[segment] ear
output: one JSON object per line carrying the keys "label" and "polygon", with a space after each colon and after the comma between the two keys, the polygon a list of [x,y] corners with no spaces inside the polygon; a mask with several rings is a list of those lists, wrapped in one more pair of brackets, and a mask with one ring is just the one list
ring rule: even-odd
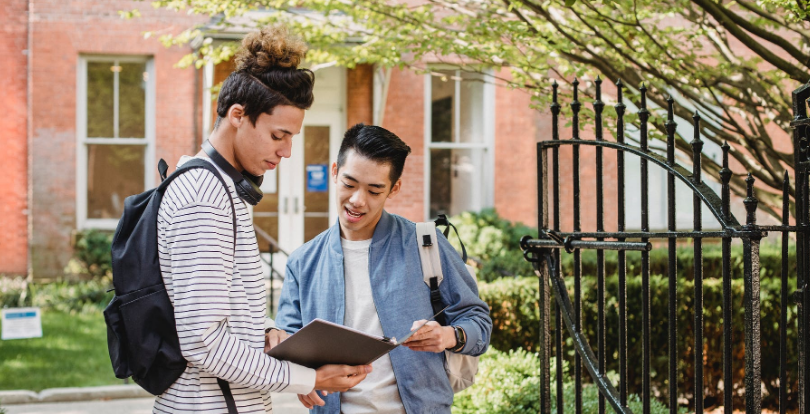
{"label": "ear", "polygon": [[331,170],[332,177],[333,179],[333,183],[337,184],[337,176],[338,170],[337,163],[335,162],[333,162]]}
{"label": "ear", "polygon": [[401,188],[402,180],[398,179],[396,183],[393,185],[391,190],[387,197],[388,198],[394,198],[399,192]]}
{"label": "ear", "polygon": [[227,116],[228,122],[231,126],[235,128],[239,128],[246,119],[244,112],[244,107],[240,104],[234,104],[228,109]]}

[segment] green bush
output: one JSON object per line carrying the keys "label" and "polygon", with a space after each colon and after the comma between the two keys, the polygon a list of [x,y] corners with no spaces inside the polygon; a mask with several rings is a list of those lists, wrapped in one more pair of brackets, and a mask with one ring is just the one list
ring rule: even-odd
{"label": "green bush", "polygon": [[[449,219],[458,229],[459,235],[464,243],[470,257],[479,262],[478,280],[490,281],[506,276],[530,276],[534,274],[532,266],[524,260],[519,244],[520,239],[526,235],[537,237],[537,229],[503,219],[492,209],[485,209],[478,213],[466,212]],[[762,243],[760,251],[761,279],[781,276],[782,259],[781,244]],[[718,239],[707,239],[704,243],[702,267],[705,278],[718,278],[722,276],[722,249]],[[694,251],[692,245],[680,245],[677,250],[677,273],[679,279],[693,280],[694,276]],[[650,274],[668,274],[668,249],[662,245],[650,252]],[[732,246],[732,274],[734,278],[742,277],[743,267],[741,242],[735,241]],[[597,263],[595,250],[582,251],[581,267],[583,275],[595,275]],[[641,253],[628,253],[626,262],[629,274],[641,272]],[[608,252],[605,256],[606,274],[617,274],[618,255],[614,252]],[[796,246],[790,245],[788,251],[788,274],[796,274]],[[563,253],[561,258],[563,268],[573,269],[573,255]],[[457,239],[451,232],[448,239],[456,248],[460,249]]]}
{"label": "green bush", "polygon": [[[582,391],[582,414],[599,414],[598,398],[599,392],[597,387],[593,384],[583,384]],[[563,413],[576,413],[576,391],[574,382],[570,381],[563,384]],[[633,413],[643,413],[643,405],[640,397],[636,394],[630,394],[628,397],[628,406]],[[669,407],[654,399],[650,403],[650,414],[669,414]],[[556,405],[556,385],[553,381],[554,377],[552,373],[552,389],[551,412],[557,412]],[[613,383],[618,383],[618,374],[611,371],[607,375]],[[606,401],[606,412],[614,412],[607,402]],[[679,413],[685,413],[688,411],[684,408],[679,408]],[[573,378],[569,374],[568,378]]]}
{"label": "green bush", "polygon": [[540,365],[538,356],[520,349],[502,352],[491,347],[481,358],[479,362],[479,371],[474,385],[455,396],[452,409],[453,414],[471,414],[475,413],[498,414],[534,414],[540,412],[539,393],[539,375]]}
{"label": "green bush", "polygon": [[[540,365],[539,356],[521,349],[504,352],[491,348],[481,357],[475,385],[455,396],[452,410],[454,414],[532,414],[540,412],[539,389],[539,377]],[[598,414],[598,388],[592,384],[584,384],[582,391],[582,414]],[[575,413],[575,386],[571,375],[566,375],[567,380],[563,386],[563,412]],[[556,402],[556,369],[555,358],[551,359],[551,412],[557,412]],[[638,413],[643,412],[641,400],[637,395],[629,395],[628,404],[632,411]],[[651,401],[651,414],[669,414],[668,407],[657,401]],[[614,382],[618,382],[618,375],[610,371],[607,376]],[[569,366],[565,360],[563,366],[566,373]]]}
{"label": "green bush", "polygon": [[[507,220],[500,218],[493,209],[486,209],[478,213],[466,212],[449,219],[458,228],[459,236],[464,243],[469,256],[480,263],[478,274],[479,281],[491,281],[501,277],[518,275],[527,276],[533,274],[532,266],[523,259],[519,243],[521,237],[528,235],[536,236],[538,231],[519,223],[514,224]],[[452,230],[448,236],[451,243],[460,251],[460,246]]]}
{"label": "green bush", "polygon": [[73,282],[65,281],[42,284],[29,282],[21,278],[14,279],[6,278],[0,278],[0,308],[7,307],[15,307],[34,306],[66,313],[71,313],[102,310],[112,298],[113,293],[106,291],[112,287],[109,277],[104,278],[87,281]]}
{"label": "green bush", "polygon": [[111,263],[111,248],[113,233],[92,229],[88,229],[77,234],[73,257],[65,270],[69,274],[87,274],[94,278],[102,277],[111,275],[112,270]]}
{"label": "green bush", "polygon": [[479,295],[490,307],[490,312],[493,322],[490,345],[496,349],[503,350],[523,349],[533,352],[537,352],[537,342],[540,334],[539,325],[539,311],[538,296],[539,278],[502,278],[489,283],[479,282]]}
{"label": "green bush", "polygon": [[[480,284],[481,297],[490,305],[493,322],[492,346],[500,350],[523,349],[536,353],[539,335],[538,278],[521,278]],[[764,277],[761,281],[761,300],[760,313],[762,378],[766,391],[763,395],[763,406],[773,406],[777,403],[779,364],[780,279]],[[722,307],[722,281],[718,279],[706,279],[703,286],[704,316],[704,393],[708,402],[722,400],[722,336],[723,332]],[[668,376],[668,278],[656,275],[650,278],[651,314],[651,371],[653,387],[666,393]],[[694,395],[694,346],[693,313],[694,282],[681,280],[678,284],[677,299],[679,385],[678,389],[682,396]],[[732,279],[732,364],[735,390],[744,389],[744,333],[743,280]],[[641,361],[641,276],[627,276],[628,361]],[[618,371],[618,277],[606,277],[606,338],[607,370]],[[596,351],[597,307],[596,277],[582,278],[582,300],[583,330],[592,348]],[[794,305],[788,308],[788,366],[794,370],[789,373],[789,404],[795,404],[797,349],[797,315]],[[641,367],[639,363],[629,363],[628,368],[628,386],[631,391],[641,391]],[[564,333],[566,340],[564,357],[573,361],[574,349],[568,334]],[[565,278],[569,294],[573,297],[573,278]],[[795,291],[795,279],[788,288]],[[554,323],[552,318],[551,327],[553,336]]]}
{"label": "green bush", "polygon": [[[704,278],[722,278],[722,248],[718,239],[708,239],[704,242],[702,253],[703,257],[702,264]],[[781,244],[763,243],[760,248],[760,256],[761,278],[780,277],[782,265]],[[691,245],[682,245],[677,248],[677,273],[679,280],[694,280],[694,249]],[[660,246],[650,251],[650,274],[668,274],[668,250],[666,246]],[[743,273],[743,252],[742,245],[738,240],[732,244],[731,255],[731,273],[733,278],[741,278]],[[597,254],[595,250],[583,250],[581,254],[582,275],[597,275]],[[626,259],[628,274],[641,272],[641,254],[637,252],[627,252]],[[618,262],[618,255],[614,252],[606,252],[605,257],[605,274],[617,274]],[[787,258],[789,274],[796,275],[796,250],[795,245],[789,245]],[[561,259],[563,268],[567,269],[567,274],[573,274],[573,255],[563,253]],[[523,255],[518,250],[514,255]]]}

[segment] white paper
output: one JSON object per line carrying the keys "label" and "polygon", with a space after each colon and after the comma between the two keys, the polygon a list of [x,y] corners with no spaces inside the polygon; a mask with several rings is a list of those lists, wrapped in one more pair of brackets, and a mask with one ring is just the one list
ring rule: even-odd
{"label": "white paper", "polygon": [[42,337],[42,329],[40,308],[32,307],[30,308],[12,308],[2,309],[2,335],[0,339],[4,340]]}

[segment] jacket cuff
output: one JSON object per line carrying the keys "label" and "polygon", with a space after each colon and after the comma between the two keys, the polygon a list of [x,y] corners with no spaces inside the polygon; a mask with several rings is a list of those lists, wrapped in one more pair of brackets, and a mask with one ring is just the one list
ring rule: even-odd
{"label": "jacket cuff", "polygon": [[479,329],[477,325],[471,321],[460,321],[452,325],[459,326],[464,329],[466,336],[466,344],[461,350],[457,351],[458,354],[479,355],[485,350],[485,345],[479,334]]}
{"label": "jacket cuff", "polygon": [[314,390],[316,378],[316,373],[314,369],[309,368],[289,362],[287,362],[289,368],[290,376],[289,386],[282,391],[284,393],[308,394]]}

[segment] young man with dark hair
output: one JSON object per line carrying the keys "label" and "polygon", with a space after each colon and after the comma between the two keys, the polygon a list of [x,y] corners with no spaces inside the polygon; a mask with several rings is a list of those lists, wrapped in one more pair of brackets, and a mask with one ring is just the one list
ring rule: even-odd
{"label": "young man with dark hair", "polygon": [[[401,337],[433,314],[429,290],[423,279],[414,223],[384,210],[385,202],[399,193],[402,185],[401,175],[410,148],[394,134],[380,127],[358,124],[346,132],[337,160],[332,166],[338,212],[338,223],[292,253],[289,259],[276,322],[278,327],[292,334],[317,317],[379,336]],[[488,306],[479,299],[476,285],[459,256],[446,239],[437,233],[444,280],[440,287],[442,302],[449,305],[445,312],[448,326],[441,326],[434,321],[427,324],[406,343],[373,363],[373,369],[364,382],[349,391],[322,396],[315,393],[298,396],[303,404],[317,413],[399,413],[450,413],[453,392],[444,368],[445,350],[478,356],[487,350],[491,329]],[[455,326],[465,335],[457,339]]]}
{"label": "young man with dark hair", "polygon": [[[301,131],[305,110],[311,106],[314,75],[308,69],[296,69],[305,49],[303,42],[289,36],[283,27],[270,27],[246,36],[236,57],[237,67],[224,83],[219,96],[216,127],[197,156],[215,165],[223,181],[206,169],[192,169],[177,177],[166,189],[158,212],[157,239],[161,275],[173,307],[181,351],[188,364],[178,379],[155,400],[153,413],[187,413],[272,412],[271,392],[306,393],[316,388],[337,391],[347,390],[363,379],[371,366],[328,365],[315,370],[269,357],[264,352],[274,344],[266,333],[266,291],[253,224],[246,203],[256,204],[262,195],[255,180],[291,155],[292,138]],[[192,158],[184,156],[178,166]],[[220,379],[230,385],[219,386]],[[231,402],[226,396],[231,389]]]}

